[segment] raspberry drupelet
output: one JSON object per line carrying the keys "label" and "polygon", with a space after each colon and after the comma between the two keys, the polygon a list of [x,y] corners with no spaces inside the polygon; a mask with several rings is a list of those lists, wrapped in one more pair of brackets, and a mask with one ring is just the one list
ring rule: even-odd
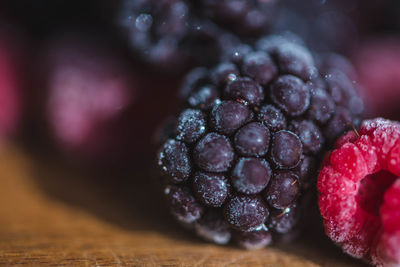
{"label": "raspberry drupelet", "polygon": [[312,55],[307,48],[282,36],[274,35],[259,40],[254,48],[244,44],[227,51],[218,65],[210,69],[198,67],[189,73],[183,83],[181,93],[184,109],[169,126],[158,154],[158,164],[163,175],[163,182],[171,212],[177,220],[193,230],[202,237],[219,244],[226,244],[231,240],[246,248],[259,248],[292,234],[300,221],[306,203],[305,196],[316,182],[316,167],[327,144],[332,143],[336,137],[351,127],[362,109],[351,109],[351,104],[356,100],[362,103],[349,79],[341,70],[332,68],[329,73],[320,74]]}

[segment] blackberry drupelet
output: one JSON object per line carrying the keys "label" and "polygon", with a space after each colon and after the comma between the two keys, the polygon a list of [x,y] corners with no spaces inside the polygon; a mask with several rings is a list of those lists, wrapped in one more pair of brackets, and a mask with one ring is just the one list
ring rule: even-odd
{"label": "blackberry drupelet", "polygon": [[[241,45],[234,49],[228,49],[220,64],[210,69],[198,68],[189,73],[183,83],[181,93],[184,109],[171,125],[176,125],[167,134],[166,142],[159,150],[158,161],[172,214],[181,222],[207,240],[226,245],[230,240],[245,248],[259,248],[278,240],[287,240],[297,232],[302,213],[309,208],[305,200],[316,182],[316,168],[327,145],[356,122],[363,108],[355,86],[343,72],[333,66],[320,72],[314,62],[327,65],[322,55],[316,62],[309,50],[298,41],[294,42],[282,36],[268,36],[258,41],[256,47]],[[353,103],[360,103],[356,109]]]}

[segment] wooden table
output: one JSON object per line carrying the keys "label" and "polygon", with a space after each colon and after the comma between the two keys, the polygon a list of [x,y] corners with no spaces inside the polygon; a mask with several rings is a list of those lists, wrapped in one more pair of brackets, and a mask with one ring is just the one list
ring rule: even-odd
{"label": "wooden table", "polygon": [[0,266],[60,265],[73,266],[362,266],[362,263],[345,256],[326,240],[305,237],[293,244],[267,248],[257,251],[245,251],[232,247],[220,247],[203,242],[189,233],[182,231],[167,214],[157,197],[152,194],[153,182],[148,173],[122,172],[123,174],[113,172],[94,175],[83,171],[77,171],[52,157],[40,156],[15,145],[4,145],[0,151]]}

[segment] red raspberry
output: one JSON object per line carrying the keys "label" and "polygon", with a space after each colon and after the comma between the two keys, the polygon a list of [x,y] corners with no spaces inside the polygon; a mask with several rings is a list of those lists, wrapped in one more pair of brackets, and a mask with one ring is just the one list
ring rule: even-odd
{"label": "red raspberry", "polygon": [[338,140],[335,150],[331,152],[325,162],[319,176],[318,182],[320,211],[324,221],[326,233],[332,240],[342,247],[343,251],[357,258],[361,258],[378,266],[400,266],[400,132],[400,123],[379,118],[363,122],[359,133],[348,133]]}

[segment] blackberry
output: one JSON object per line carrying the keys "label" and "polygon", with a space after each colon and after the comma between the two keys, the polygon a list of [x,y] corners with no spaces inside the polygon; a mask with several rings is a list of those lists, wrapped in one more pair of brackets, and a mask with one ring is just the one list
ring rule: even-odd
{"label": "blackberry", "polygon": [[[186,66],[194,64],[209,65],[216,63],[215,59],[219,57],[222,51],[238,43],[236,36],[240,38],[258,37],[269,31],[273,12],[274,1],[248,0],[136,0],[122,0],[117,10],[116,23],[122,34],[133,51],[145,61],[153,66],[167,71],[176,70],[183,70]],[[254,64],[260,64],[256,54],[254,59],[249,62],[249,70],[251,73]]]}
{"label": "blackberry", "polygon": [[266,32],[270,25],[273,18],[273,13],[271,8],[274,4],[274,0],[270,1],[256,0],[198,0],[193,2],[197,2],[197,7],[201,14],[206,17],[211,19],[223,28],[227,28],[232,31],[238,34],[248,36],[256,36]]}
{"label": "blackberry", "polygon": [[[280,36],[268,36],[258,41],[256,48],[245,45],[239,45],[250,49],[227,50],[220,64],[210,69],[198,68],[189,73],[182,85],[183,110],[177,117],[168,137],[159,153],[159,166],[165,176],[163,180],[167,188],[181,188],[182,192],[169,199],[172,212],[178,221],[192,227],[200,236],[219,244],[225,244],[232,240],[244,248],[258,248],[278,240],[288,240],[298,232],[298,224],[305,210],[309,209],[307,198],[316,181],[316,169],[324,151],[338,135],[350,128],[362,111],[363,106],[353,82],[334,64],[328,64],[322,56],[315,59],[299,39]],[[319,66],[331,66],[319,72]],[[242,54],[239,59],[235,51],[240,50]],[[358,108],[354,108],[354,102],[360,103]]]}

